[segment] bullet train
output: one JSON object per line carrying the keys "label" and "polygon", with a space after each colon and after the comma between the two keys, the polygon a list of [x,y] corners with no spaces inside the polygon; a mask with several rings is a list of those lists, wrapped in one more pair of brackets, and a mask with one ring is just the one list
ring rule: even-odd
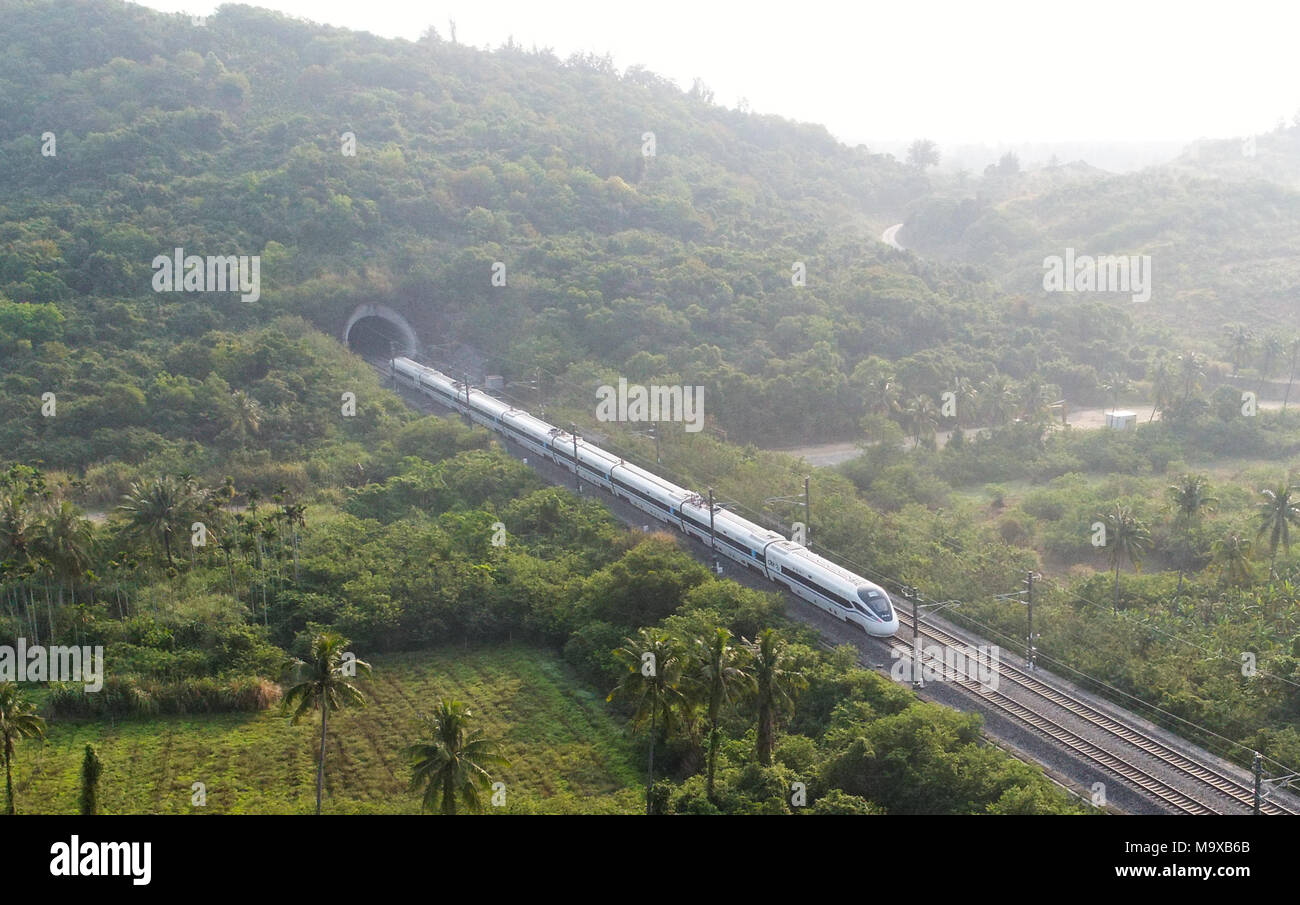
{"label": "bullet train", "polygon": [[689,536],[709,544],[711,515],[716,551],[872,636],[891,637],[898,631],[898,618],[888,594],[879,586],[823,558],[778,533],[759,526],[716,504],[710,515],[709,502],[699,494],[676,485],[466,383],[404,357],[391,360],[389,377],[425,394],[527,450],[579,476],[581,480],[597,486]]}

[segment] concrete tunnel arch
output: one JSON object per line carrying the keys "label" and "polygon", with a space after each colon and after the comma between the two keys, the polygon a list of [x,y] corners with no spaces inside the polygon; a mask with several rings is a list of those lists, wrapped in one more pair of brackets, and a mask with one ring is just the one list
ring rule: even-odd
{"label": "concrete tunnel arch", "polygon": [[342,331],[341,337],[344,344],[353,347],[353,331],[360,322],[369,318],[375,318],[383,321],[392,327],[392,338],[397,344],[397,354],[409,356],[418,352],[418,338],[414,329],[402,315],[386,305],[369,303],[359,305],[348,319]]}

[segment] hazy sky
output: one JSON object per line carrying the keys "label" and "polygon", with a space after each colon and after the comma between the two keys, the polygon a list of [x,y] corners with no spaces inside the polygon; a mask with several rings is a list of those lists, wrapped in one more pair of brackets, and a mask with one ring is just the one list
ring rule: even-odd
{"label": "hazy sky", "polygon": [[[638,62],[686,87],[699,75],[727,107],[746,97],[753,110],[822,123],[844,141],[870,143],[928,136],[942,143],[1095,140],[1147,141],[1239,136],[1268,130],[1300,109],[1300,54],[1296,48],[1300,6],[1289,0],[1218,3],[1123,0],[927,2],[923,0],[768,3],[588,0],[248,0],[255,4],[328,24],[414,40],[431,24],[446,38],[453,19],[460,43],[497,46],[510,36],[525,47],[550,47],[562,58],[577,50],[611,54],[620,70]],[[206,0],[144,0],[148,7],[205,14],[220,5]]]}

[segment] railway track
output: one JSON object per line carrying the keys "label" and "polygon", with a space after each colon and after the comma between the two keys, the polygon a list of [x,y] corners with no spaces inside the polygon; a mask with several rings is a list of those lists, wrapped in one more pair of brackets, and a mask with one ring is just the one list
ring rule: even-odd
{"label": "railway track", "polygon": [[[996,668],[999,680],[1007,680],[1037,698],[1049,702],[1095,730],[1122,741],[1160,762],[1162,766],[1197,783],[1214,795],[1249,809],[1254,805],[1254,788],[1214,767],[1195,761],[1146,732],[1118,720],[1087,702],[1039,679],[1032,674],[1004,661],[994,664],[978,659],[982,655],[976,652],[977,663],[988,668]],[[1196,814],[1225,813],[1222,801],[1207,801],[1175,788],[1148,770],[1102,748],[1023,703],[987,688],[978,681],[966,676],[957,678],[956,684],[979,696],[995,709],[1074,750],[1079,755],[1127,779],[1132,783],[1183,813]],[[941,629],[921,623],[921,638],[968,653],[974,645]],[[1261,803],[1261,812],[1270,815],[1300,814],[1300,810],[1279,802],[1265,799]],[[912,657],[912,646],[896,641],[901,656]],[[910,614],[900,613],[900,622],[913,631]]]}
{"label": "railway track", "polygon": [[[1229,813],[1232,805],[1251,809],[1254,801],[1253,788],[1215,768],[1189,758],[1154,737],[1103,712],[1091,704],[1035,677],[1033,674],[1005,662],[983,663],[985,667],[996,668],[999,680],[1007,679],[1026,693],[1064,711],[1093,730],[1119,740],[1160,763],[1161,767],[1196,783],[1200,789],[1207,790],[1212,801],[1202,800],[1194,790],[1179,790],[1151,770],[1082,736],[1079,731],[1051,718],[1029,704],[988,688],[968,676],[956,678],[953,682],[997,712],[1070,750],[1074,755],[1123,780],[1176,812],[1194,815]],[[963,652],[971,650],[971,643],[934,626],[921,623],[921,638]],[[1300,810],[1279,802],[1266,800],[1261,803],[1262,814],[1300,814]],[[907,659],[913,654],[910,644],[897,637],[889,642]],[[386,362],[367,359],[381,376],[387,376]],[[913,631],[909,614],[899,613],[901,626]]]}

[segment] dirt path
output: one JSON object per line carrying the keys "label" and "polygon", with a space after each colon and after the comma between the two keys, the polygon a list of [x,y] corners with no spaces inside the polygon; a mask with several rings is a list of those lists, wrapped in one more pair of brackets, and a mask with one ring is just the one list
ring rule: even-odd
{"label": "dirt path", "polygon": [[[809,465],[816,467],[831,467],[853,459],[862,453],[859,442],[842,442],[814,444],[772,450],[806,460]],[[1072,428],[1085,430],[1102,429],[1106,427],[1106,414],[1111,411],[1110,407],[1100,408],[1087,408],[1068,410],[1066,423]],[[1138,424],[1145,424],[1150,420],[1154,409],[1150,405],[1125,408],[1122,404],[1119,409],[1136,412]],[[1261,400],[1257,403],[1259,410],[1281,410],[1281,401]],[[936,432],[936,444],[939,449],[945,446],[952,433],[951,431]],[[967,428],[964,432],[968,438],[978,433],[981,428]],[[909,437],[904,444],[908,450],[916,445]]]}
{"label": "dirt path", "polygon": [[[1108,412],[1112,411],[1112,407],[1069,410],[1066,422],[1072,427],[1083,429],[1096,429],[1105,427],[1105,417]],[[1151,405],[1137,406],[1126,406],[1121,404],[1118,409],[1136,412],[1138,424],[1144,424],[1151,420],[1154,409]],[[1281,401],[1269,400],[1258,400],[1257,406],[1259,410],[1280,410],[1282,406]]]}

